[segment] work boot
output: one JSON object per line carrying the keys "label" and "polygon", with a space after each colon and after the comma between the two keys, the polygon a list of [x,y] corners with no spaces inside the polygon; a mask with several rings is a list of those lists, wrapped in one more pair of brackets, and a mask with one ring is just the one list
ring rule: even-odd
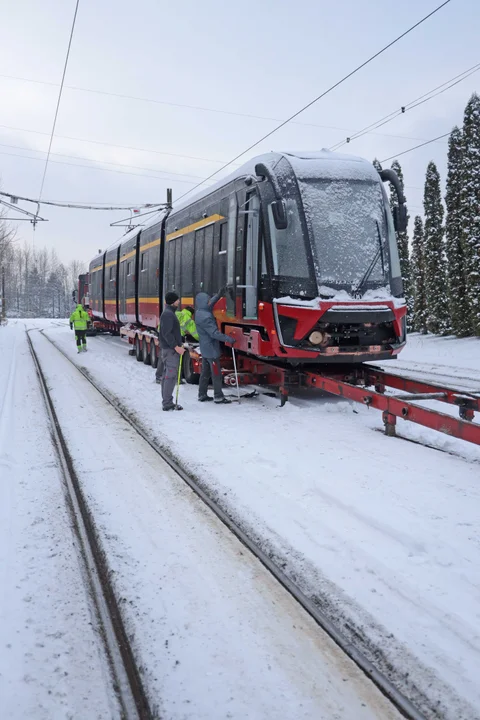
{"label": "work boot", "polygon": [[231,400],[224,396],[223,398],[219,399],[214,399],[215,404],[231,404]]}
{"label": "work boot", "polygon": [[203,397],[200,397],[199,395],[198,400],[200,402],[205,402],[212,401],[215,399],[212,397],[207,395]]}
{"label": "work boot", "polygon": [[178,410],[183,410],[183,406],[179,405],[172,404],[165,407],[163,407],[163,411]]}

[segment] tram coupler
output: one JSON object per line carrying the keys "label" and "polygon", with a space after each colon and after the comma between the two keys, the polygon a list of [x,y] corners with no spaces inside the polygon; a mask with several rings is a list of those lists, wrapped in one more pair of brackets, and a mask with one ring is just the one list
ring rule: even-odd
{"label": "tram coupler", "polygon": [[391,437],[396,437],[396,416],[392,414],[385,410],[382,416],[385,428],[385,435]]}

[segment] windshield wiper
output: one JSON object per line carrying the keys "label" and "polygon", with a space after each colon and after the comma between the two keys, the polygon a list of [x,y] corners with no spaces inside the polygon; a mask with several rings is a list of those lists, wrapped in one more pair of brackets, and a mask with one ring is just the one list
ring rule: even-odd
{"label": "windshield wiper", "polygon": [[377,233],[378,240],[379,242],[379,246],[372,261],[366,271],[360,282],[353,292],[354,295],[358,295],[370,277],[380,257],[381,259],[383,275],[385,275],[384,257],[383,252],[381,235],[378,221],[376,221]]}

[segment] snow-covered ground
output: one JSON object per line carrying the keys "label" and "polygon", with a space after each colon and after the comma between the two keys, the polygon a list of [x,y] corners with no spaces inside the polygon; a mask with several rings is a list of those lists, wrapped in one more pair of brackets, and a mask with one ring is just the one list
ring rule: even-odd
{"label": "snow-covered ground", "polygon": [[[383,436],[380,413],[334,398],[326,398],[309,391],[300,394],[281,409],[274,398],[263,397],[223,407],[197,404],[195,387],[181,386],[182,413],[161,413],[160,388],[154,384],[153,370],[134,361],[118,338],[102,337],[89,339],[89,354],[76,356],[72,332],[58,325],[49,327],[47,334],[124,403],[164,446],[181,459],[263,545],[275,552],[290,574],[351,632],[357,643],[370,650],[384,669],[389,661],[405,675],[404,682],[412,697],[423,693],[432,704],[439,703],[441,718],[480,718],[480,688],[477,681],[480,658],[480,572],[478,560],[480,448],[399,420],[399,434],[455,454]],[[480,370],[480,341],[460,341],[413,336],[398,363],[435,364],[454,377],[462,367],[462,375],[473,381]]]}
{"label": "snow-covered ground", "polygon": [[[314,623],[176,475],[37,330],[30,333],[46,377],[75,468],[94,515],[146,689],[157,716],[170,720],[279,719],[401,720],[380,692]],[[1,477],[4,492],[1,535],[6,587],[12,594],[2,606],[0,633],[0,716],[7,718],[119,718],[119,711],[101,695],[104,667],[97,661],[88,620],[77,606],[76,595],[83,596],[82,581],[75,560],[61,488],[31,359],[27,352],[23,324],[11,322],[1,338],[1,377],[13,377],[2,386],[2,462],[9,472]],[[15,530],[25,553],[5,545],[10,537],[9,526]],[[28,484],[15,503],[6,501],[22,482]],[[45,685],[45,697],[35,691]]]}
{"label": "snow-covered ground", "polygon": [[120,716],[102,646],[81,575],[77,546],[66,507],[61,477],[57,467],[37,378],[27,345],[24,329],[10,325],[0,328],[0,718],[7,720],[52,720],[81,717],[101,720]]}

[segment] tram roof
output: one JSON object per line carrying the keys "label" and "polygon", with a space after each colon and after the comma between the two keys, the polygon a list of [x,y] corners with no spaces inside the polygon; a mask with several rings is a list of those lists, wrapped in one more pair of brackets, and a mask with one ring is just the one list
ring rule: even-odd
{"label": "tram roof", "polygon": [[371,162],[357,156],[333,152],[326,149],[318,151],[295,151],[271,152],[254,157],[228,175],[189,198],[173,209],[173,214],[217,191],[225,185],[239,178],[255,173],[255,166],[259,163],[263,163],[273,169],[282,158],[286,159],[290,164],[296,176],[302,179],[310,179],[317,178],[330,180],[341,179],[380,181],[378,173]]}
{"label": "tram roof", "polygon": [[[235,180],[255,173],[255,166],[259,163],[263,163],[273,170],[280,160],[284,158],[289,162],[296,176],[305,180],[318,178],[328,180],[338,180],[343,179],[373,181],[381,182],[377,171],[372,163],[361,157],[322,149],[318,151],[289,151],[264,153],[251,159],[223,178],[192,196],[187,198],[172,210],[172,216],[186,207],[212,194],[227,184]],[[160,222],[161,218],[160,213],[140,228],[135,228],[107,247],[108,252],[124,243],[137,234],[140,230],[144,231]]]}

